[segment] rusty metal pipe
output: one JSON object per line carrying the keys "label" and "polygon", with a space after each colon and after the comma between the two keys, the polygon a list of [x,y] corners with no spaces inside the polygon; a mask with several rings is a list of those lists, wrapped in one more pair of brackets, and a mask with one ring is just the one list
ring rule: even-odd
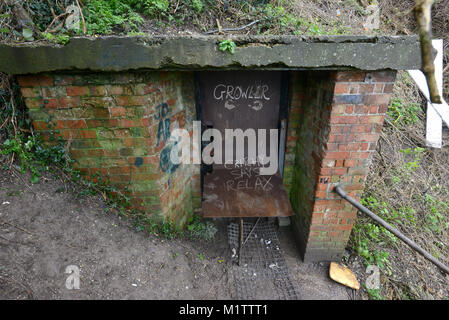
{"label": "rusty metal pipe", "polygon": [[438,267],[447,274],[449,274],[449,268],[429,253],[420,247],[414,242],[403,234],[398,230],[389,224],[353,198],[348,195],[340,186],[336,186],[333,190],[340,196],[344,199],[350,203],[360,211],[372,218],[375,222],[383,227],[392,233],[397,237],[404,242],[414,250],[418,252],[428,260]]}

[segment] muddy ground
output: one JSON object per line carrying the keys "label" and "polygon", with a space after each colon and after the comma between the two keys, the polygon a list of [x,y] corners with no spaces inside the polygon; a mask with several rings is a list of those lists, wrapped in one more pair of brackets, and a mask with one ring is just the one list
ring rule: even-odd
{"label": "muddy ground", "polygon": [[[120,216],[105,212],[106,206],[101,197],[84,196],[77,199],[76,185],[68,185],[48,174],[36,184],[30,184],[28,176],[15,172],[0,170],[0,299],[236,299],[235,286],[231,270],[237,267],[231,259],[231,251],[227,241],[226,228],[229,221],[214,220],[218,230],[214,241],[208,242],[179,238],[171,240],[136,231],[129,221],[124,221]],[[279,228],[279,237],[291,278],[297,287],[299,299],[352,299],[353,291],[328,279],[328,265],[321,263],[302,263],[288,228]],[[78,266],[80,271],[80,288],[69,290],[66,286],[66,279],[70,276],[65,272],[68,265]],[[277,299],[276,293],[267,291],[261,297],[269,299]]]}

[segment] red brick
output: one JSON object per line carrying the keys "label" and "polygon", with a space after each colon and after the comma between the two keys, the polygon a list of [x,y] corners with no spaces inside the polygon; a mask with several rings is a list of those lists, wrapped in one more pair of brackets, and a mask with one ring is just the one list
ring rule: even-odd
{"label": "red brick", "polygon": [[334,168],[331,170],[331,174],[334,175],[343,175],[347,173],[348,169],[346,168]]}
{"label": "red brick", "polygon": [[384,120],[384,116],[382,115],[370,115],[368,116],[360,116],[360,122],[361,124],[374,123],[382,124]]}
{"label": "red brick", "polygon": [[361,144],[356,142],[353,143],[343,144],[339,144],[338,151],[356,151],[360,149]]}
{"label": "red brick", "polygon": [[59,98],[59,106],[62,108],[72,108],[78,106],[80,106],[80,98],[78,97],[62,97],[64,98]]}
{"label": "red brick", "polygon": [[347,167],[354,167],[356,165],[357,161],[358,160],[350,159],[345,159],[344,162],[344,166]]}
{"label": "red brick", "polygon": [[378,112],[379,107],[377,106],[370,106],[369,109],[369,113],[372,114],[377,114]]}
{"label": "red brick", "polygon": [[345,159],[349,157],[350,155],[350,153],[348,152],[327,152],[326,155],[326,159],[334,159],[336,160],[341,159]]}
{"label": "red brick", "polygon": [[367,114],[369,110],[369,107],[365,105],[358,105],[354,107],[356,108],[355,109],[354,113],[359,114]]}
{"label": "red brick", "polygon": [[130,179],[130,175],[111,175],[109,178],[110,181],[113,182],[118,182],[129,181]]}
{"label": "red brick", "polygon": [[54,125],[54,128],[58,130],[63,129],[67,128],[66,127],[66,124],[64,120],[57,120]]}
{"label": "red brick", "polygon": [[348,114],[352,114],[354,110],[354,105],[347,105],[345,109],[345,113]]}
{"label": "red brick", "polygon": [[40,85],[37,77],[33,75],[23,75],[21,76],[17,76],[17,78],[18,82],[21,87],[35,87]]}
{"label": "red brick", "polygon": [[351,230],[352,228],[352,224],[348,225],[336,225],[331,227],[332,229],[332,230],[336,231]]}
{"label": "red brick", "polygon": [[31,87],[46,86],[50,86],[54,83],[50,77],[41,75],[24,75],[22,76],[18,76],[17,79],[20,86],[25,87]]}
{"label": "red brick", "polygon": [[45,109],[46,108],[58,108],[59,106],[58,99],[52,98],[50,99],[44,99],[43,101]]}
{"label": "red brick", "polygon": [[83,96],[88,95],[89,91],[88,87],[82,86],[67,86],[66,89],[67,95],[70,96]]}
{"label": "red brick", "polygon": [[343,167],[343,160],[336,160],[335,165],[335,167]]}
{"label": "red brick", "polygon": [[120,122],[120,127],[128,128],[133,127],[138,127],[142,126],[142,122],[141,119],[120,119],[119,124]]}
{"label": "red brick", "polygon": [[359,92],[359,84],[351,84],[349,87],[349,94],[358,94]]}
{"label": "red brick", "polygon": [[385,84],[383,89],[383,93],[387,93],[388,94],[392,93],[394,86],[393,82],[392,84]]}
{"label": "red brick", "polygon": [[332,116],[330,120],[330,123],[333,124],[354,124],[358,122],[358,116]]}
{"label": "red brick", "polygon": [[157,87],[150,85],[142,84],[136,86],[136,94],[139,95],[144,95],[152,93],[159,90]]}
{"label": "red brick", "polygon": [[388,94],[373,94],[369,95],[365,95],[363,98],[364,104],[369,105],[373,105],[388,104],[390,100],[390,95]]}
{"label": "red brick", "polygon": [[112,85],[107,87],[107,91],[109,95],[122,95],[123,93],[123,88],[122,86]]}
{"label": "red brick", "polygon": [[126,115],[126,109],[123,107],[109,107],[109,111],[111,116],[114,117],[122,117]]}
{"label": "red brick", "polygon": [[110,111],[106,108],[93,108],[93,112],[94,118],[101,119],[108,119],[110,115],[109,112]]}
{"label": "red brick", "polygon": [[80,130],[80,134],[81,138],[88,139],[95,139],[97,138],[96,131],[94,130]]}
{"label": "red brick", "polygon": [[366,133],[371,131],[371,125],[367,124],[363,124],[361,125],[355,125],[351,126],[351,132],[354,133]]}
{"label": "red brick", "polygon": [[379,104],[378,113],[381,114],[385,114],[387,112],[388,108],[388,104],[381,104],[380,106]]}
{"label": "red brick", "polygon": [[86,122],[88,128],[95,128],[100,127],[102,126],[102,122],[100,120],[92,119],[87,119]]}
{"label": "red brick", "polygon": [[43,100],[40,98],[26,98],[25,101],[26,106],[30,109],[36,109],[41,107],[42,105],[43,107]]}
{"label": "red brick", "polygon": [[85,120],[81,119],[83,120],[66,120],[66,124],[68,128],[75,129],[83,128],[87,128],[87,126]]}
{"label": "red brick", "polygon": [[349,84],[345,83],[336,83],[335,86],[334,90],[335,94],[345,94],[349,93]]}
{"label": "red brick", "polygon": [[367,84],[363,83],[359,85],[359,92],[360,94],[371,93],[374,91],[374,84]]}
{"label": "red brick", "polygon": [[55,82],[54,80],[55,85],[60,85],[64,86],[66,85],[70,85],[73,83],[74,79],[74,77],[73,76],[61,75],[56,75],[55,78]]}
{"label": "red brick", "polygon": [[379,135],[375,133],[370,134],[366,133],[365,134],[361,134],[357,135],[357,141],[366,142],[377,142],[378,138],[379,140]]}
{"label": "red brick", "polygon": [[66,140],[81,139],[79,130],[63,130],[62,133],[63,138]]}
{"label": "red brick", "polygon": [[89,86],[89,90],[90,96],[105,96],[106,94],[105,86],[99,85],[101,86]]}
{"label": "red brick", "polygon": [[[329,138],[329,142],[347,143],[348,142],[354,141],[354,134],[342,134],[338,135],[336,134],[330,134]],[[350,129],[350,127],[347,128]]]}
{"label": "red brick", "polygon": [[384,88],[384,84],[382,83],[376,83],[374,89],[373,93],[382,93]]}
{"label": "red brick", "polygon": [[89,157],[102,157],[104,155],[104,151],[101,149],[89,149],[85,151],[86,156]]}
{"label": "red brick", "polygon": [[119,157],[120,155],[118,150],[104,150],[104,156],[109,157]]}
{"label": "red brick", "polygon": [[365,72],[351,71],[346,71],[342,72],[334,72],[332,76],[332,77],[335,81],[346,82],[344,81],[353,82],[361,82],[365,80]]}
{"label": "red brick", "polygon": [[38,87],[34,87],[32,88],[22,88],[20,89],[23,97],[27,98],[30,97],[37,97],[41,95]]}
{"label": "red brick", "polygon": [[125,166],[123,167],[110,167],[109,169],[109,173],[113,175],[119,175],[130,174],[131,171],[129,166]]}
{"label": "red brick", "polygon": [[115,99],[118,105],[123,106],[136,106],[145,105],[145,100],[144,96],[116,96]]}
{"label": "red brick", "polygon": [[81,158],[83,158],[85,156],[85,152],[84,150],[70,149],[69,152],[71,157],[76,159]]}
{"label": "red brick", "polygon": [[396,77],[396,71],[377,71],[379,72],[375,72],[371,73],[372,77],[372,81],[377,82],[394,82]]}
{"label": "red brick", "polygon": [[40,86],[52,86],[53,84],[53,79],[51,77],[42,75],[38,75],[37,77]]}
{"label": "red brick", "polygon": [[48,130],[49,128],[49,124],[43,121],[33,121],[32,123],[35,130]]}

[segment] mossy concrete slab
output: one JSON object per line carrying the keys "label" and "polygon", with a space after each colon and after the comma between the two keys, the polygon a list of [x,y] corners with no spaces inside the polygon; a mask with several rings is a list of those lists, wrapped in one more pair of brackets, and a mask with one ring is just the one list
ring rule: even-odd
{"label": "mossy concrete slab", "polygon": [[236,45],[235,54],[219,51],[219,43],[228,38],[224,36],[199,36],[122,37],[118,36],[96,37],[73,37],[66,46],[49,44],[45,42],[0,44],[0,71],[12,74],[27,74],[66,70],[115,71],[122,71],[135,69],[169,70],[258,69],[271,70],[294,69],[340,69],[379,70],[390,69],[394,70],[417,69],[421,68],[421,57],[418,37],[412,36],[333,36],[311,37],[287,36],[235,36],[229,37]]}

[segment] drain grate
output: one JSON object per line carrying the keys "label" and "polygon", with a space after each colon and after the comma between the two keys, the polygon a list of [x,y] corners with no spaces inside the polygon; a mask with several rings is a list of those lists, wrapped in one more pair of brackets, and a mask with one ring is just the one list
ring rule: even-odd
{"label": "drain grate", "polygon": [[[257,224],[253,231],[254,223],[244,222],[243,227],[243,239],[247,240],[242,250],[241,265],[233,264],[231,272],[234,281],[236,292],[236,298],[244,300],[271,300],[275,299],[284,300],[294,300],[298,299],[297,289],[291,280],[274,224],[270,223],[262,218]],[[233,253],[233,259],[238,260],[237,253],[239,234],[239,227],[237,223],[230,223],[228,226],[228,238],[229,244]],[[250,237],[247,239],[249,233]]]}

